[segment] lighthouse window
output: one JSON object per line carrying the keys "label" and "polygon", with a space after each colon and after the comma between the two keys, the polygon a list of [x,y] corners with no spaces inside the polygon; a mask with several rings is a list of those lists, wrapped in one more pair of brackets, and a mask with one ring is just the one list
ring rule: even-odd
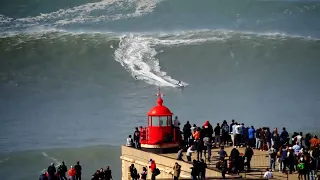
{"label": "lighthouse window", "polygon": [[160,126],[167,126],[167,116],[160,116],[159,118],[159,122]]}
{"label": "lighthouse window", "polygon": [[156,117],[152,117],[152,122],[151,126],[159,126],[159,117],[155,116]]}

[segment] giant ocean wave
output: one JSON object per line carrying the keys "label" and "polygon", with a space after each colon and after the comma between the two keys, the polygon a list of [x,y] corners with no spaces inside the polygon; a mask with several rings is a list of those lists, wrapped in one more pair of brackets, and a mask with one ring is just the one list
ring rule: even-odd
{"label": "giant ocean wave", "polygon": [[[73,7],[69,7],[51,12],[42,13],[36,16],[18,17],[15,18],[0,14],[0,36],[1,48],[7,51],[17,48],[21,48],[22,45],[33,41],[52,41],[52,43],[69,43],[66,41],[89,41],[98,44],[102,42],[109,42],[108,48],[114,49],[114,60],[118,62],[127,70],[129,74],[149,84],[160,86],[169,86],[174,87],[178,80],[165,72],[161,67],[161,60],[156,56],[163,51],[158,47],[164,47],[190,45],[197,45],[209,42],[218,42],[227,44],[231,47],[240,43],[244,40],[252,40],[255,46],[262,44],[261,41],[268,40],[299,39],[305,41],[317,41],[317,39],[310,36],[294,35],[290,35],[284,32],[271,31],[257,32],[242,30],[209,29],[175,30],[163,30],[157,31],[145,29],[143,32],[120,32],[110,30],[109,26],[103,30],[94,28],[100,26],[105,27],[103,23],[110,25],[112,28],[112,22],[120,23],[124,20],[128,20],[135,21],[135,24],[144,24],[144,21],[138,22],[139,18],[155,13],[159,4],[162,5],[158,11],[164,11],[162,0],[104,0],[99,2],[89,3]],[[318,11],[318,4],[307,4],[307,6],[300,2],[297,3],[295,8],[285,8],[282,1],[279,6],[285,11],[277,10],[279,13],[289,17],[288,12],[300,12],[305,11],[312,13]],[[180,1],[172,2],[164,1],[177,9],[178,12],[184,12],[185,10],[181,3],[185,2]],[[260,6],[262,2],[254,2],[248,1],[248,5],[239,7],[234,11],[242,12],[248,6]],[[236,27],[243,26],[244,17],[236,12]],[[224,3],[218,4],[211,2],[212,6],[217,10],[217,5],[225,8],[230,6]],[[198,12],[199,4],[194,4],[193,11]],[[259,12],[261,16],[267,13],[266,11]],[[230,50],[230,56],[234,57],[234,53]],[[191,1],[183,5],[190,5]],[[260,24],[260,19],[255,25]],[[261,20],[267,22],[269,20]]]}

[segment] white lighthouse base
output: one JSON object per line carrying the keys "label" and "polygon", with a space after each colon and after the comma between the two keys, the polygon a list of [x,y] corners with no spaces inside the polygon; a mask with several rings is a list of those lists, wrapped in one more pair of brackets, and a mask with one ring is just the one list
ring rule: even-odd
{"label": "white lighthouse base", "polygon": [[147,144],[141,144],[141,149],[145,151],[157,153],[174,153],[178,152],[179,146],[179,142],[174,142],[176,143],[166,143],[153,145]]}

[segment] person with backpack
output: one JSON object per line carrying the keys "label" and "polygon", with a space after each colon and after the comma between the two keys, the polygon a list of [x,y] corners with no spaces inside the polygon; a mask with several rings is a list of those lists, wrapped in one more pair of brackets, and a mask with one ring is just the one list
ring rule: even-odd
{"label": "person with backpack", "polygon": [[228,143],[229,139],[229,127],[226,120],[224,120],[221,127],[222,131],[222,140],[221,143],[222,141],[225,147]]}
{"label": "person with backpack", "polygon": [[156,164],[154,160],[150,159],[151,166],[150,164],[149,168],[151,169],[152,177],[151,175],[151,180],[156,180],[156,176],[160,174],[160,170],[156,167]]}

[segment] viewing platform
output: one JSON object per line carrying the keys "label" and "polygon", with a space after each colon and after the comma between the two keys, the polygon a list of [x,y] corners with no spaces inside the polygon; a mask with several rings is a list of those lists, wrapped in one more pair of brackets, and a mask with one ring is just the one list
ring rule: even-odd
{"label": "viewing platform", "polygon": [[[157,167],[162,172],[157,177],[158,180],[172,179],[173,171],[173,167],[176,161],[181,165],[181,179],[190,179],[190,168],[192,167],[192,163],[176,160],[177,153],[162,154],[158,154],[144,151],[130,147],[122,146],[121,150],[122,150],[121,158],[122,162],[122,180],[130,180],[129,165],[134,164],[137,169],[139,173],[142,172],[142,167],[147,167],[148,171],[148,179],[152,178],[151,177],[150,169],[148,167],[150,166],[149,159],[155,160]],[[266,169],[269,165],[268,154],[266,151],[262,151],[254,150],[254,154],[251,161],[251,172],[240,172],[239,176],[237,175],[231,175],[227,174],[226,177],[228,179],[262,179]],[[206,176],[210,179],[222,179],[221,172],[215,166],[218,161],[218,154],[219,148],[213,148],[212,151],[212,159],[210,162],[206,162],[208,167],[206,170]],[[294,180],[298,180],[298,173],[288,174],[284,174],[277,171],[273,173],[273,179],[285,180],[286,179]],[[225,147],[225,151],[230,154],[232,147]],[[240,153],[244,153],[245,148],[238,148]],[[196,159],[196,152],[192,154],[192,159]],[[186,159],[184,155],[184,160]],[[278,167],[275,168],[278,169]]]}

